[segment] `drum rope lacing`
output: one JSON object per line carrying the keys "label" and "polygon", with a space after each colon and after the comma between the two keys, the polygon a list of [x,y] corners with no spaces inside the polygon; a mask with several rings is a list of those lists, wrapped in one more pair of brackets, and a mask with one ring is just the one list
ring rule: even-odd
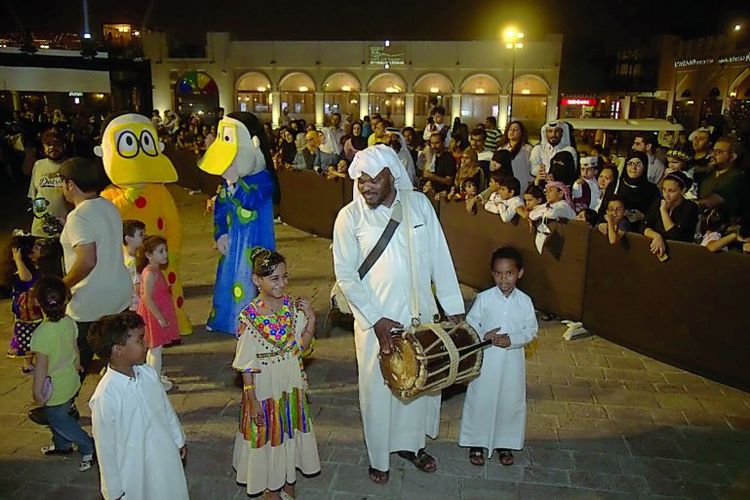
{"label": "drum rope lacing", "polygon": [[457,376],[459,363],[460,354],[452,339],[450,338],[450,334],[455,328],[455,327],[447,333],[435,323],[428,326],[443,342],[444,346],[449,357],[449,372],[447,378],[441,382],[441,385],[445,384],[446,387],[454,384]]}

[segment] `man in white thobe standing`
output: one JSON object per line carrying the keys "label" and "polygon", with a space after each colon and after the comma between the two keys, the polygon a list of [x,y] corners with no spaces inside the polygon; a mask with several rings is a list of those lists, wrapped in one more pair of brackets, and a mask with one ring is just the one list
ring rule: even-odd
{"label": "man in white thobe standing", "polygon": [[[396,452],[424,472],[437,471],[437,461],[424,451],[425,435],[436,438],[439,427],[440,395],[423,395],[407,403],[396,398],[385,384],[378,362],[379,353],[388,354],[392,348],[391,331],[409,324],[414,315],[410,310],[416,308],[418,319],[423,323],[432,323],[438,312],[435,295],[451,321],[458,322],[464,318],[464,305],[447,243],[435,212],[428,199],[421,193],[415,192],[403,165],[390,147],[379,144],[358,152],[349,168],[349,176],[355,180],[353,201],[340,210],[335,223],[333,240],[334,268],[337,282],[352,310],[354,317],[355,342],[359,376],[359,394],[364,433],[370,461],[369,478],[380,485],[389,480],[389,453]],[[402,220],[382,254],[365,276],[360,280],[358,269],[382,234],[395,209],[403,212]],[[413,252],[409,251],[408,231],[412,232]],[[413,284],[410,260],[415,260],[415,279]]]}

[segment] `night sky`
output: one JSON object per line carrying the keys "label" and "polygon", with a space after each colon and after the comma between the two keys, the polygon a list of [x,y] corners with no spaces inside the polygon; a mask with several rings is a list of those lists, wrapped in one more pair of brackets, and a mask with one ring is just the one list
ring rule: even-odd
{"label": "night sky", "polygon": [[[464,40],[497,38],[499,26],[514,22],[519,23],[531,39],[546,32],[559,32],[570,38],[616,41],[626,37],[654,34],[675,34],[694,37],[723,32],[743,17],[750,17],[748,2],[731,0],[712,3],[691,0],[673,1],[570,0],[566,1],[532,0],[501,1],[471,0],[396,1],[392,0],[327,1],[279,0],[260,1],[243,0],[205,1],[183,0],[89,0],[92,31],[102,33],[97,27],[106,22],[122,22],[160,29],[183,36],[209,31],[228,31],[243,39],[423,39]],[[18,20],[34,32],[82,31],[82,2],[74,0],[4,0],[0,7],[0,33],[18,31]]]}
{"label": "night sky", "polygon": [[[229,31],[235,39],[260,40],[499,40],[501,29],[510,24],[519,25],[530,42],[550,32],[564,34],[561,91],[568,93],[585,93],[605,90],[615,54],[619,49],[653,45],[652,35],[671,34],[692,38],[729,32],[737,22],[750,29],[750,9],[748,1],[724,0],[716,2],[641,0],[516,0],[512,1],[464,0],[411,1],[407,0],[319,0],[315,1],[291,0],[254,1],[250,0],[129,0],[89,0],[91,33],[100,38],[102,23],[128,23],[139,29],[150,28],[165,31],[180,42],[203,44],[205,31]],[[83,32],[82,2],[78,0],[4,0],[0,5],[0,33],[19,32],[20,24],[34,32],[48,34],[60,32]]]}

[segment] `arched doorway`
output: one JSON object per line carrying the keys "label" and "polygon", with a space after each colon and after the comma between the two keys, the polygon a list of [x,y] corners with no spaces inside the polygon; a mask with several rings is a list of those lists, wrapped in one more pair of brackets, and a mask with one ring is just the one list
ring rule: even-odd
{"label": "arched doorway", "polygon": [[188,71],[178,76],[173,84],[174,107],[181,116],[188,116],[194,113],[201,115],[213,115],[218,111],[219,105],[219,92],[217,84],[206,72],[200,71]]}
{"label": "arched doorway", "polygon": [[517,77],[513,85],[512,108],[511,118],[522,121],[531,135],[535,135],[546,121],[547,113],[549,87],[540,77],[533,75],[522,75]]}
{"label": "arched doorway", "polygon": [[483,123],[488,116],[498,117],[499,113],[499,103],[500,86],[496,79],[486,74],[477,74],[466,78],[460,87],[461,97],[461,117],[462,121],[467,123],[470,129],[474,128],[478,123]]}
{"label": "arched doorway", "polygon": [[417,79],[414,85],[415,100],[414,109],[414,126],[418,129],[423,129],[426,125],[431,109],[436,106],[442,106],[446,111],[444,118],[444,123],[451,125],[451,97],[454,89],[451,81],[445,76],[439,73],[428,73]]}
{"label": "arched doorway", "polygon": [[288,109],[291,119],[303,119],[309,124],[315,124],[315,83],[310,75],[302,72],[292,72],[284,76],[279,82],[280,100],[280,107],[283,116],[285,108]]}
{"label": "arched doorway", "polygon": [[262,123],[272,122],[271,101],[271,81],[265,74],[258,72],[248,72],[241,76],[237,84],[237,109],[255,114]]}
{"label": "arched doorway", "polygon": [[400,76],[394,73],[382,73],[372,78],[368,84],[369,98],[368,114],[378,113],[384,118],[390,121],[397,127],[403,127],[405,119],[405,104],[404,95],[407,88],[405,80]]}
{"label": "arched doorway", "polygon": [[359,102],[361,87],[359,80],[353,74],[346,72],[338,72],[329,76],[326,80],[323,86],[324,96],[324,112],[327,117],[334,112],[338,112],[344,117],[350,115],[354,120],[359,119]]}

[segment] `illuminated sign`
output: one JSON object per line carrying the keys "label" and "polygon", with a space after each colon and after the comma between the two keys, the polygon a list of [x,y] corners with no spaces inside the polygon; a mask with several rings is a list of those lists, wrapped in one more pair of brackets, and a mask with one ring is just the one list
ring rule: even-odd
{"label": "illuminated sign", "polygon": [[674,68],[681,68],[693,66],[708,65],[712,64],[716,61],[712,58],[702,59],[691,58],[689,59],[676,60],[674,63]]}
{"label": "illuminated sign", "polygon": [[572,105],[593,106],[597,106],[597,98],[564,98],[560,101],[562,105]]}
{"label": "illuminated sign", "polygon": [[369,64],[374,65],[387,65],[391,66],[396,65],[405,65],[405,56],[403,52],[390,52],[383,45],[369,46],[370,51]]}
{"label": "illuminated sign", "polygon": [[720,58],[719,61],[720,64],[732,63],[743,62],[750,62],[750,52],[743,55],[727,56]]}
{"label": "illuminated sign", "polygon": [[71,97],[83,97],[83,93],[81,92],[76,91],[72,91],[67,94]]}

